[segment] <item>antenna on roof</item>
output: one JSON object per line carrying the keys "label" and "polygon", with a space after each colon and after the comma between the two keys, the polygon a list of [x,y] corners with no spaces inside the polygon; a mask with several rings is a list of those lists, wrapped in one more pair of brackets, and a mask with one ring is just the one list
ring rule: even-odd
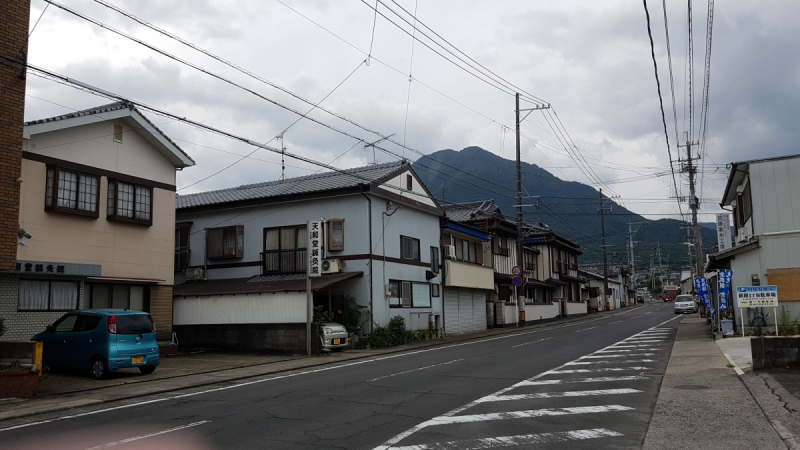
{"label": "antenna on roof", "polygon": [[282,132],[275,138],[279,140],[280,140],[281,160],[281,166],[282,172],[280,177],[279,182],[281,182],[285,181],[286,177],[285,176],[285,166],[284,155],[286,148],[284,144],[284,132]]}
{"label": "antenna on roof", "polygon": [[380,139],[370,143],[365,143],[364,145],[364,149],[367,150],[371,147],[373,152],[373,160],[372,165],[376,165],[377,164],[375,151],[375,145],[381,142],[389,139],[397,133],[393,133],[393,134],[384,137]]}

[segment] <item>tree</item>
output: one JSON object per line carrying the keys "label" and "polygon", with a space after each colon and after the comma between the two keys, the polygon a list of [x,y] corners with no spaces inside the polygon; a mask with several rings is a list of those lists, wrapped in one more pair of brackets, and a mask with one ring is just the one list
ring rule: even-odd
{"label": "tree", "polygon": [[661,281],[657,278],[653,279],[648,279],[645,285],[646,287],[652,295],[657,295],[661,293],[662,291],[662,285]]}

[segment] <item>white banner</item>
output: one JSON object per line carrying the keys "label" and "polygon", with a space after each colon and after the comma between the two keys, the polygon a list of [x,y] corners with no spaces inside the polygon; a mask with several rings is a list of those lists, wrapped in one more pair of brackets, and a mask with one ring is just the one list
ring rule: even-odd
{"label": "white banner", "polygon": [[752,286],[750,287],[737,287],[736,291],[737,301],[737,306],[741,308],[748,307],[778,307],[778,294],[776,286]]}
{"label": "white banner", "polygon": [[718,241],[718,251],[723,251],[732,247],[731,239],[731,235],[729,214],[716,214],[716,226]]}
{"label": "white banner", "polygon": [[324,242],[323,237],[323,221],[310,221],[308,228],[308,277],[320,277],[321,275],[320,267],[322,262]]}

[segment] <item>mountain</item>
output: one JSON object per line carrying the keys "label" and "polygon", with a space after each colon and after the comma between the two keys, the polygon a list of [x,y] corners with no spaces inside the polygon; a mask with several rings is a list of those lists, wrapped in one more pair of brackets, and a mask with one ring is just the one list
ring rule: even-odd
{"label": "mountain", "polygon": [[[479,147],[468,147],[460,151],[440,150],[416,161],[412,166],[433,195],[445,203],[457,203],[492,199],[512,221],[515,216],[516,162],[504,159]],[[601,218],[599,213],[600,195],[596,189],[582,183],[562,180],[536,165],[523,162],[521,166],[522,180],[523,205],[531,205],[523,208],[525,220],[542,222],[569,239],[580,243],[584,252],[580,262],[602,262]],[[650,220],[623,207],[604,196],[604,205],[612,210],[605,213],[605,231],[609,263],[627,262],[629,223],[632,230],[640,229],[634,238],[636,265],[639,270],[649,267],[651,253],[654,257],[660,243],[662,263],[678,268],[688,264],[688,252],[686,243],[686,231],[680,228],[680,221],[673,219]],[[701,228],[706,253],[716,244],[715,232],[711,229]]]}

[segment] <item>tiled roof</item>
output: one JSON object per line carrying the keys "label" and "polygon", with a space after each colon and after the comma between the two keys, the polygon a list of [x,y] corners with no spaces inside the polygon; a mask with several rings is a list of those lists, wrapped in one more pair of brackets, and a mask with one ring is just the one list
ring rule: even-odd
{"label": "tiled roof", "polygon": [[442,207],[448,219],[457,222],[464,222],[488,218],[496,218],[503,219],[502,213],[499,207],[495,204],[493,200],[481,201],[447,205]]}
{"label": "tiled roof", "polygon": [[24,125],[26,126],[39,124],[99,114],[125,109],[129,109],[136,112],[160,134],[185,156],[194,163],[195,161],[187,154],[173,141],[131,103],[123,102],[112,103],[70,113],[52,117],[25,122]]}
{"label": "tiled roof", "polygon": [[244,185],[237,187],[177,196],[176,209],[187,208],[247,200],[302,194],[317,192],[350,188],[354,188],[361,184],[367,184],[383,179],[409,164],[404,161],[398,161],[349,169],[340,172],[327,172],[294,178]]}

